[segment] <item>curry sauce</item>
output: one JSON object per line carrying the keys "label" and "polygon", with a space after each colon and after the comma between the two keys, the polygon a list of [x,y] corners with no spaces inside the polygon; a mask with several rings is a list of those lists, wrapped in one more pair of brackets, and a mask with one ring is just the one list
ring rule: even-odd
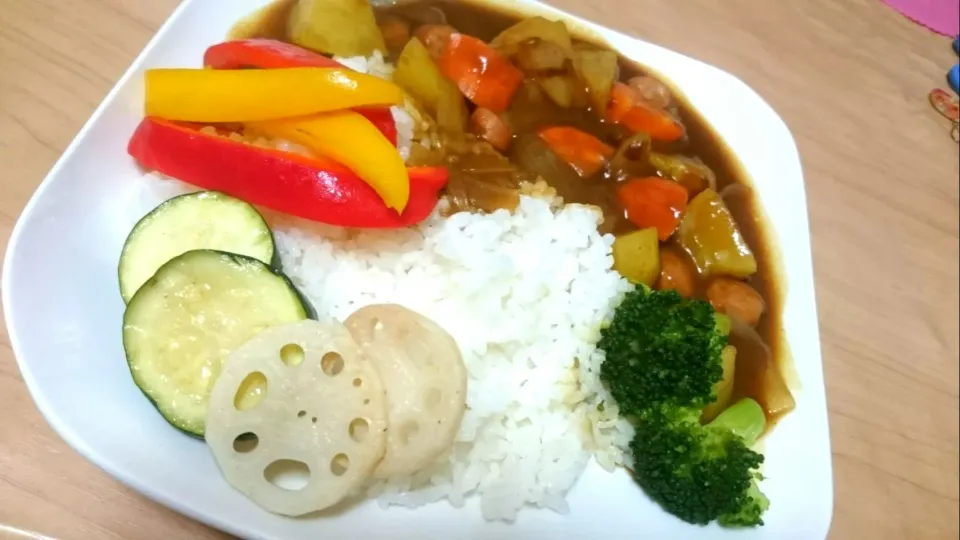
{"label": "curry sauce", "polygon": [[[455,209],[488,211],[515,206],[521,184],[543,178],[566,202],[596,205],[605,214],[601,231],[621,235],[637,230],[616,194],[624,182],[636,177],[665,176],[648,162],[651,154],[684,159],[692,168],[709,172],[709,187],[719,193],[756,260],[756,271],[743,280],[763,298],[766,307],[756,325],[735,324],[729,341],[737,350],[734,398],[751,397],[759,402],[768,416],[768,427],[795,405],[780,369],[790,360],[782,330],[782,280],[773,245],[747,176],[735,156],[706,121],[670,83],[663,83],[671,99],[664,109],[680,121],[685,132],[682,139],[666,142],[638,136],[623,126],[606,120],[587,100],[576,106],[560,106],[542,83],[545,74],[527,74],[510,107],[502,115],[512,132],[508,150],[500,150],[470,133],[441,133],[429,152],[419,148],[412,159],[447,166],[451,174],[446,196]],[[409,32],[425,25],[450,25],[458,32],[489,42],[523,17],[472,1],[417,0],[376,8],[377,20],[401,20]],[[538,135],[542,128],[556,125],[570,126],[587,133],[615,149],[607,167],[584,177],[563,163]],[[234,39],[262,37],[289,41],[286,24],[293,0],[280,0],[237,24],[229,36]],[[701,277],[694,262],[674,236],[661,244],[661,250],[677,256],[694,271],[691,296],[704,299],[713,276]],[[646,68],[618,55],[618,81],[629,81],[638,78],[663,79]],[[573,35],[573,47],[593,47],[610,50],[608,45]],[[388,50],[387,59],[395,62],[400,50]],[[574,96],[591,94],[574,87]]]}

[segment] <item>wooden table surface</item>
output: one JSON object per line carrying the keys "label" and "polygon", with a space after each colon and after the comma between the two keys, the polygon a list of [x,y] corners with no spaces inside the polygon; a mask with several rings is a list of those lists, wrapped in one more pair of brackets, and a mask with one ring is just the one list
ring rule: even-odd
{"label": "wooden table surface", "polygon": [[[836,498],[831,539],[955,539],[958,535],[958,297],[958,146],[949,138],[949,123],[932,111],[925,96],[932,87],[944,85],[944,72],[957,61],[946,38],[932,34],[874,0],[591,0],[552,0],[568,10],[702,60],[736,74],[763,95],[783,117],[798,142],[806,177],[833,451]],[[0,0],[0,237],[5,244],[16,219],[30,195],[106,93],[177,4],[177,0]],[[220,534],[157,505],[119,484],[69,449],[42,419],[24,386],[4,331],[0,351],[0,538],[20,535],[66,539],[124,539],[221,538]]]}

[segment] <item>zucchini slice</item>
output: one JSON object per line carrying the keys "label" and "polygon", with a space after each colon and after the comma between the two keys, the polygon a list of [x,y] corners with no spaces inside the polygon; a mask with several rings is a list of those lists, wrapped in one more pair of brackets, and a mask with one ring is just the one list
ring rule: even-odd
{"label": "zucchini slice", "polygon": [[123,345],[134,382],[154,403],[161,414],[174,426],[192,435],[203,436],[209,396],[227,355],[266,328],[306,319],[309,310],[290,281],[280,272],[251,257],[210,250],[193,250],[178,256],[163,265],[134,295],[126,307],[123,324]]}
{"label": "zucchini slice", "polygon": [[252,205],[219,192],[203,191],[175,197],[159,205],[136,224],[127,238],[121,253],[118,272],[121,292],[124,302],[129,302],[135,293],[164,263],[185,252],[197,249],[212,249],[249,256],[268,264],[272,262],[275,250],[272,234],[264,219]]}

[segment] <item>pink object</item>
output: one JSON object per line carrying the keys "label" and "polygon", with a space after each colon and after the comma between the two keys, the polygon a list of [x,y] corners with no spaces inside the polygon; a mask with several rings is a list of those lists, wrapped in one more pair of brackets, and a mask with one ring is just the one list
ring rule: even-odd
{"label": "pink object", "polygon": [[882,0],[887,4],[909,18],[940,34],[955,37],[960,33],[960,0]]}

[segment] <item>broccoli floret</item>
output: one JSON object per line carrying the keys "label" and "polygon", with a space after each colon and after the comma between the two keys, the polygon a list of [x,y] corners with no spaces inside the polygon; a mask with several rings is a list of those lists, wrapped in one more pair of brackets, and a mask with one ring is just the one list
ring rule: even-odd
{"label": "broccoli floret", "polygon": [[701,409],[713,401],[713,385],[722,377],[721,352],[727,342],[725,332],[720,327],[712,305],[700,300],[686,300],[675,291],[655,291],[642,286],[627,294],[610,325],[602,330],[598,347],[604,351],[606,357],[600,368],[600,377],[605,382],[624,415],[639,416],[645,411],[663,405]]}
{"label": "broccoli floret", "polygon": [[626,295],[609,326],[602,330],[598,347],[606,353],[600,368],[600,376],[619,405],[621,413],[636,421],[636,434],[630,445],[635,464],[634,477],[647,494],[669,512],[688,522],[703,525],[715,520],[726,526],[754,526],[763,524],[762,515],[770,504],[757,485],[763,456],[750,448],[765,428],[764,411],[754,400],[745,399],[730,407],[705,427],[700,421],[704,407],[715,400],[715,386],[723,374],[721,355],[729,332],[729,320],[715,313],[711,305],[705,301],[684,299],[674,291],[654,291],[642,286]]}
{"label": "broccoli floret", "polygon": [[762,409],[753,400],[745,399],[723,413],[705,427],[699,423],[700,410],[663,407],[647,412],[639,422],[635,436],[630,445],[635,461],[634,477],[647,494],[669,512],[688,522],[704,525],[716,519],[724,526],[754,526],[763,524],[762,515],[770,504],[755,483],[759,478],[758,468],[763,462],[763,456],[748,447],[754,441],[744,439],[734,426],[746,426],[746,432],[760,434],[765,422]]}

